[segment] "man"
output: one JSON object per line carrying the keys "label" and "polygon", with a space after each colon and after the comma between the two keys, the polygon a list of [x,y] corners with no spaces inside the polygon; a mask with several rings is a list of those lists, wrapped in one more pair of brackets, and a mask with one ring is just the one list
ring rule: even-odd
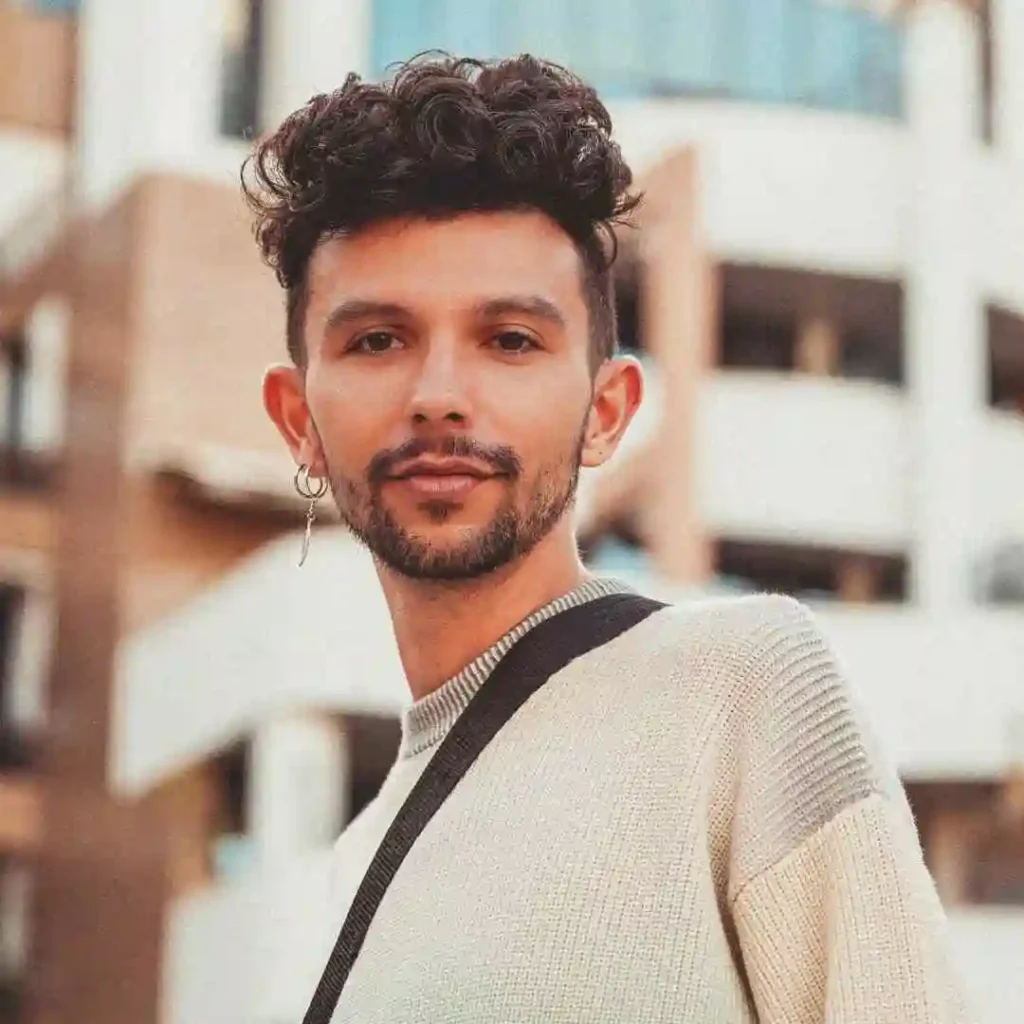
{"label": "man", "polygon": [[[386,892],[343,991],[334,1020],[348,1022],[728,1022],[927,1024],[965,1020],[945,948],[943,917],[899,781],[876,750],[853,697],[809,612],[790,598],[764,596],[663,609],[557,672],[497,733],[417,839]],[[619,587],[590,577],[579,560],[571,513],[580,466],[599,466],[613,454],[642,398],[638,364],[615,356],[615,321],[610,296],[611,230],[637,203],[607,112],[591,89],[562,69],[525,57],[496,63],[443,59],[414,61],[383,86],[350,77],[339,91],[312,100],[257,146],[247,186],[262,250],[287,292],[288,365],[267,372],[264,403],[307,478],[327,480],[343,519],[374,555],[412,695],[399,756],[378,797],[343,835],[336,849],[346,909],[389,826],[440,744],[517,637]]]}

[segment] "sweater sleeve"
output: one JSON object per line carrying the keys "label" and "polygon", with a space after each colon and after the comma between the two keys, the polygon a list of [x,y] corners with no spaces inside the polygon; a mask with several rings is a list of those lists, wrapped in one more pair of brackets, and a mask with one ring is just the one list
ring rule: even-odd
{"label": "sweater sleeve", "polygon": [[961,996],[947,944],[945,916],[923,858],[915,824],[898,777],[882,755],[853,692],[809,611],[790,599],[766,599],[769,609],[754,653],[747,663],[746,703],[740,728],[740,767],[728,894],[743,962],[761,1024],[966,1024],[970,1019]]}

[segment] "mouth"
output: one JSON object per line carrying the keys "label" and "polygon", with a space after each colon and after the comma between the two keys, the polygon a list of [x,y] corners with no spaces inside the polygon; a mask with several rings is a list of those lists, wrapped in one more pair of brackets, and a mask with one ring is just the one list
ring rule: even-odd
{"label": "mouth", "polygon": [[423,499],[436,499],[443,498],[451,500],[465,497],[483,483],[502,475],[473,462],[455,459],[421,459],[407,464],[389,477],[389,481],[404,487]]}

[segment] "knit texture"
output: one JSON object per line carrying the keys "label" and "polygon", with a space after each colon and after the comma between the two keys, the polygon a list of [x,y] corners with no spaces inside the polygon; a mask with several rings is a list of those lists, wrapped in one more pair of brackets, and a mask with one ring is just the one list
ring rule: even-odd
{"label": "knit texture", "polygon": [[439,744],[469,701],[490,675],[502,658],[514,644],[533,628],[554,615],[606,595],[630,591],[626,585],[616,580],[591,577],[568,593],[555,599],[529,615],[443,685],[408,708],[402,718],[402,742],[399,753],[400,758],[410,757]]}
{"label": "knit texture", "polygon": [[[876,746],[858,701],[808,609],[787,597],[763,596],[670,607],[562,670],[523,706],[481,755],[420,837],[387,892],[339,1003],[335,1024],[478,1024],[612,1022],[731,1024],[950,1024],[968,1021],[946,948],[945,923],[899,780]],[[439,743],[488,672],[464,672],[405,714],[403,750],[378,797],[340,837],[336,864],[338,926],[386,829]]]}

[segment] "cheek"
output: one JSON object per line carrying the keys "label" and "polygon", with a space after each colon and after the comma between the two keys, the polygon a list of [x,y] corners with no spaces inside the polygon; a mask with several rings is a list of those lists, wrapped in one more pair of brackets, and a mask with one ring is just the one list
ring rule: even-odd
{"label": "cheek", "polygon": [[482,380],[476,396],[509,430],[549,437],[553,445],[566,430],[575,429],[589,411],[593,394],[592,380],[586,363],[565,352],[528,368],[518,368],[510,373],[507,367],[498,367],[494,374]]}
{"label": "cheek", "polygon": [[368,401],[350,386],[334,385],[324,381],[306,389],[312,418],[328,461],[350,468],[361,466],[384,444],[387,433],[387,421],[386,409],[382,403]]}
{"label": "cheek", "polygon": [[533,403],[528,414],[506,420],[508,443],[517,451],[528,473],[546,471],[576,457],[590,411],[590,403],[577,392],[558,396],[542,406]]}

